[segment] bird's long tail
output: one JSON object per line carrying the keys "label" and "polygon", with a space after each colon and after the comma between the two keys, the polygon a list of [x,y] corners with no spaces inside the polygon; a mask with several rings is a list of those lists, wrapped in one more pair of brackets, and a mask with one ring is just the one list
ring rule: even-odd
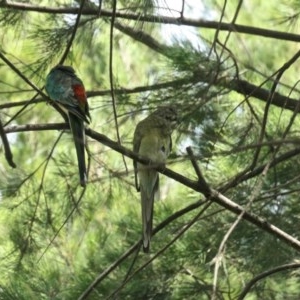
{"label": "bird's long tail", "polygon": [[83,121],[76,116],[70,113],[69,112],[69,117],[70,125],[73,136],[74,141],[77,155],[79,173],[80,179],[80,183],[82,187],[86,186],[87,179],[85,157],[85,138],[84,125]]}
{"label": "bird's long tail", "polygon": [[158,175],[156,171],[150,170],[146,170],[141,172],[144,174],[140,177],[140,183],[141,203],[142,213],[143,235],[143,252],[148,253],[150,249],[150,241],[152,233],[153,217],[154,202],[154,198],[155,194],[158,189]]}

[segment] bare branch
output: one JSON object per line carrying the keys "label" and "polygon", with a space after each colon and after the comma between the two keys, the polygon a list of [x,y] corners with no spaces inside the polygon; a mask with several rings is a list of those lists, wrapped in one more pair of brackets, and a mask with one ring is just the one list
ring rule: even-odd
{"label": "bare branch", "polygon": [[208,202],[200,211],[195,217],[193,217],[191,221],[179,231],[173,239],[166,245],[143,264],[137,269],[118,287],[106,298],[105,297],[106,300],[110,299],[116,295],[129,281],[141,271],[158,257],[164,252],[179,238],[191,227],[192,227],[199,218],[206,210],[211,204],[211,202]]}
{"label": "bare branch", "polygon": [[[114,93],[119,95],[122,94],[131,94],[157,90],[175,86],[181,86],[187,84],[191,84],[208,80],[204,77],[202,78],[188,78],[178,79],[161,83],[151,85],[147,86],[138,86],[134,88],[124,88],[114,89]],[[250,96],[266,102],[270,94],[269,90],[268,90],[244,80],[237,79],[231,81],[228,83],[221,83],[227,88],[237,92],[245,96]],[[273,95],[272,105],[285,109],[293,111],[296,109],[299,104],[298,100],[285,96],[275,92]],[[34,99],[10,103],[0,104],[0,109],[26,105],[44,102],[49,99],[45,94],[42,95],[46,98],[38,99]],[[87,97],[93,97],[107,95],[111,94],[111,90],[103,90],[101,91],[87,91]],[[57,111],[58,109],[56,106],[55,108]],[[53,105],[52,101],[50,105]],[[63,115],[61,111],[59,112]]]}
{"label": "bare branch", "polygon": [[247,284],[242,292],[237,299],[237,300],[241,300],[244,299],[247,294],[250,290],[254,284],[260,280],[265,278],[269,276],[279,272],[284,271],[291,269],[296,269],[300,268],[300,263],[290,263],[292,264],[288,264],[282,265],[267,271],[260,274],[255,277]]}
{"label": "bare branch", "polygon": [[[47,95],[45,94],[33,83],[12,63],[11,62],[0,50],[0,59],[1,59],[24,81],[31,87],[39,94],[48,99]],[[1,4],[0,6],[1,8]]]}
{"label": "bare branch", "polygon": [[209,197],[211,192],[211,190],[205,179],[202,174],[194,156],[193,152],[191,147],[187,147],[186,149],[189,155],[194,169],[197,175],[198,179],[200,185],[203,186],[203,190],[207,192],[205,192],[203,193],[205,197]]}
{"label": "bare branch", "polygon": [[[116,129],[117,139],[120,145],[121,145],[121,140],[119,132],[119,128],[117,116],[116,102],[115,99],[114,86],[113,65],[113,48],[114,40],[113,42],[114,28],[115,22],[116,4],[117,6],[116,0],[113,0],[113,12],[111,20],[110,33],[110,41],[109,45],[110,49],[109,54],[109,72],[110,86],[112,101],[112,103],[114,118]],[[128,172],[128,170],[124,155],[122,157],[126,172]]]}
{"label": "bare branch", "polygon": [[[95,287],[99,285],[104,278],[105,278],[116,268],[129,256],[141,246],[141,239],[140,241],[136,243],[125,252],[121,257],[95,278],[95,279],[79,298],[79,299],[84,300],[82,299],[87,299],[88,295],[92,292]],[[207,203],[207,200],[203,201],[198,201],[194,203],[175,213],[156,226],[153,231],[153,236],[169,224],[181,216]]]}
{"label": "bare branch", "polygon": [[261,190],[264,180],[265,176],[267,173],[269,169],[269,164],[267,164],[264,169],[262,173],[260,178],[258,178],[256,185],[252,193],[251,194],[248,202],[244,209],[238,216],[224,236],[219,247],[218,252],[213,260],[215,264],[214,273],[213,287],[211,300],[215,300],[217,296],[217,285],[218,273],[221,261],[222,261],[224,250],[225,252],[225,246],[227,241],[232,233],[241,221],[245,212],[250,209],[253,203],[253,202],[258,196]]}
{"label": "bare branch", "polygon": [[[220,23],[216,21],[198,20],[187,18],[180,18],[180,14],[178,18],[159,15],[143,15],[131,13],[125,13],[117,10],[115,16],[122,19],[144,21],[144,22],[166,24],[191,26],[200,28],[215,29],[220,28],[218,30],[255,35],[264,37],[296,42],[300,42],[300,35],[291,33],[277,31],[244,25],[227,23]],[[24,3],[16,2],[8,3],[0,2],[0,8],[8,8],[23,11],[31,11],[50,14],[70,14],[77,15],[79,10],[80,9],[72,7],[68,8],[63,8],[40,6]],[[82,15],[99,16],[99,8],[84,8],[82,11]],[[111,18],[114,13],[110,10],[101,10],[101,16]]]}
{"label": "bare branch", "polygon": [[[300,250],[300,241],[268,222],[264,219],[252,213],[245,211],[245,209],[222,194],[218,191],[212,189],[210,199],[236,215],[243,213],[243,219],[249,222],[274,236],[283,241],[298,251]],[[104,135],[92,130],[93,129],[86,128],[86,135],[92,138],[118,152],[145,165],[153,164],[150,160],[140,157],[130,150],[122,146],[117,142],[110,139]],[[203,194],[207,192],[199,183],[169,169],[160,166],[156,167],[157,171],[198,192]],[[69,128],[69,124],[46,124],[38,125],[34,125],[12,126],[5,129],[5,133],[21,131],[39,130],[38,128],[40,125],[40,130],[64,129]],[[296,148],[291,151],[287,152],[276,158],[271,162],[269,167],[271,168],[283,161],[300,153],[300,148]],[[250,178],[263,172],[266,165],[263,165],[250,172],[244,175],[243,180]],[[229,185],[220,189],[224,192],[229,188],[233,187],[242,181],[241,178],[237,181],[233,182]]]}
{"label": "bare branch", "polygon": [[17,75],[37,92],[29,101],[25,103],[23,107],[11,118],[9,122],[5,124],[5,126],[8,124],[19,115],[26,109],[28,105],[32,104],[38,95],[40,95],[49,101],[54,108],[59,112],[66,121],[68,120],[65,112],[53,101],[40,89],[25,76],[0,50],[0,59],[2,59]]}
{"label": "bare branch", "polygon": [[140,42],[146,45],[151,49],[159,53],[167,56],[166,50],[169,48],[163,44],[155,40],[152,36],[148,34],[143,31],[135,29],[129,26],[126,26],[118,22],[115,22],[114,26],[119,30],[129,36],[135,40]]}
{"label": "bare branch", "polygon": [[13,161],[13,156],[10,147],[9,142],[8,140],[5,132],[3,126],[1,119],[0,120],[0,137],[1,137],[4,149],[5,157],[8,163],[12,168],[16,168],[16,164]]}
{"label": "bare branch", "polygon": [[[258,140],[258,144],[262,142],[265,135],[265,130],[267,125],[268,115],[268,114],[271,104],[273,101],[276,89],[279,83],[280,78],[281,78],[284,73],[291,65],[295,63],[300,56],[300,51],[297,51],[297,53],[279,69],[276,76],[275,81],[274,81],[267,100],[266,103],[263,119],[260,135]],[[254,155],[253,161],[251,166],[250,169],[251,169],[255,166],[258,159],[260,153],[261,147],[258,147]]]}
{"label": "bare branch", "polygon": [[[265,89],[260,86],[255,85],[239,78],[233,79],[228,79],[224,81],[218,81],[213,84],[238,92],[246,97],[254,97],[265,102],[267,102],[269,98],[270,94],[269,90]],[[139,30],[134,29],[116,22],[115,27],[132,38],[144,44],[151,49],[167,57],[169,57],[168,47],[160,43],[148,34]],[[278,93],[274,91],[272,94],[272,105],[287,109],[294,111],[297,106],[298,100],[289,98]],[[211,83],[209,78],[202,72],[194,77],[187,79],[192,83],[200,82]]]}
{"label": "bare branch", "polygon": [[82,13],[83,8],[85,3],[85,0],[81,0],[80,2],[81,2],[78,12],[77,16],[71,36],[69,41],[68,42],[67,46],[60,60],[59,64],[63,64],[68,55],[71,48],[73,42],[75,38],[76,34],[79,24]]}

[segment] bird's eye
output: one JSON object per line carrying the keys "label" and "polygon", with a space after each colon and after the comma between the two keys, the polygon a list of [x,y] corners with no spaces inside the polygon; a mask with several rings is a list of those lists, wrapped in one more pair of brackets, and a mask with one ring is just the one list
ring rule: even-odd
{"label": "bird's eye", "polygon": [[162,152],[165,152],[165,146],[162,146],[161,149]]}

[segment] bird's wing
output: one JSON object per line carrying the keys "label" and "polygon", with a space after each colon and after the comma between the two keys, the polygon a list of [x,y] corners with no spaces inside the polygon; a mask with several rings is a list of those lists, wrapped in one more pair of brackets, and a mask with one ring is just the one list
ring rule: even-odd
{"label": "bird's wing", "polygon": [[[136,127],[134,134],[133,145],[133,152],[137,154],[139,153],[139,150],[141,142],[142,137],[141,132],[141,123],[139,123]],[[138,178],[138,174],[137,163],[134,159],[133,161],[134,172],[135,180],[135,186],[137,191],[139,192],[140,190],[139,182]]]}
{"label": "bird's wing", "polygon": [[62,98],[58,100],[68,111],[76,116],[80,119],[84,121],[89,124],[90,123],[89,118],[90,120],[89,109],[87,99],[84,86],[81,84],[76,84],[72,85],[72,90],[70,90],[68,95],[66,98]]}
{"label": "bird's wing", "polygon": [[59,104],[66,110],[80,119],[88,123],[90,118],[88,104],[85,89],[83,83],[80,78],[75,75],[74,71],[71,67],[59,66],[53,69],[48,75],[46,79],[46,83],[45,87],[48,94],[52,100]]}

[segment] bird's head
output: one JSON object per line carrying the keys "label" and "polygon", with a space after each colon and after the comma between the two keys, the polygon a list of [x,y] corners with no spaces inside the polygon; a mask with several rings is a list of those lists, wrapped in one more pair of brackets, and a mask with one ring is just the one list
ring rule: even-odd
{"label": "bird's head", "polygon": [[70,66],[66,66],[62,65],[58,64],[60,65],[57,65],[51,69],[50,73],[57,71],[60,71],[69,75],[73,76],[75,74],[75,70]]}
{"label": "bird's head", "polygon": [[179,122],[179,118],[178,116],[177,109],[173,106],[169,105],[171,106],[163,106],[159,107],[156,111],[153,112],[153,115],[157,116],[166,120],[171,126],[174,130],[176,128]]}

